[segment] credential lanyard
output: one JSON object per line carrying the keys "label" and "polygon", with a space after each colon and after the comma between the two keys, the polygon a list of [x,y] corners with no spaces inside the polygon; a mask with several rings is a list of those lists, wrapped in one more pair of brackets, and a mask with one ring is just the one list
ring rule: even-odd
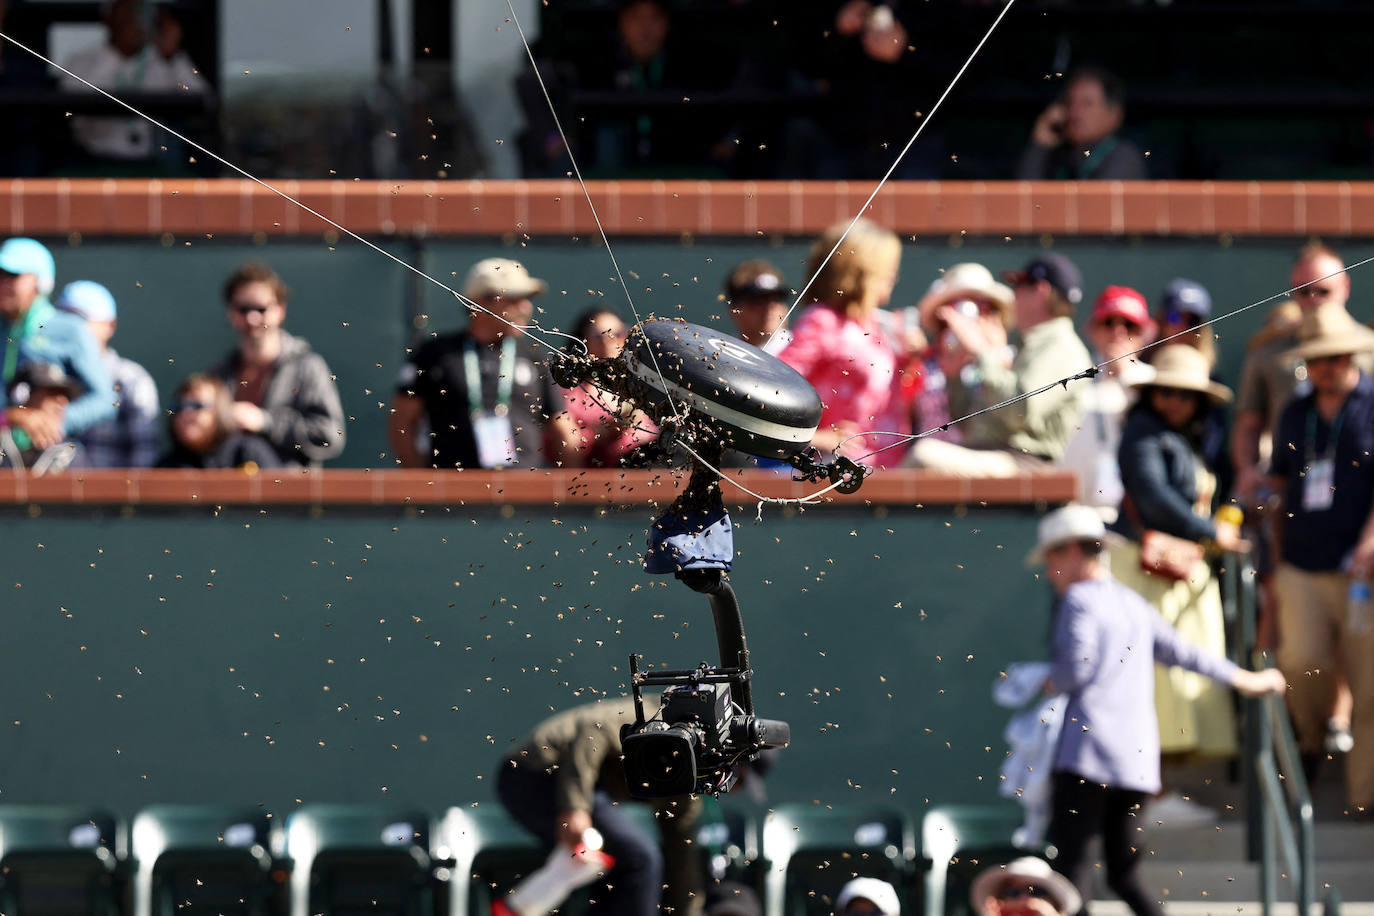
{"label": "credential lanyard", "polygon": [[[1307,412],[1306,446],[1305,453],[1306,463],[1309,467],[1314,462],[1315,454],[1317,423],[1317,411],[1314,403]],[[1333,420],[1322,459],[1334,459],[1344,417],[1345,403],[1342,406]]]}
{"label": "credential lanyard", "polygon": [[[516,348],[515,340],[507,335],[502,344],[498,373],[497,402],[493,410],[496,415],[503,416],[508,413],[512,395]],[[471,416],[478,416],[484,413],[477,349],[475,343],[469,338],[464,343],[464,363],[467,392]]]}

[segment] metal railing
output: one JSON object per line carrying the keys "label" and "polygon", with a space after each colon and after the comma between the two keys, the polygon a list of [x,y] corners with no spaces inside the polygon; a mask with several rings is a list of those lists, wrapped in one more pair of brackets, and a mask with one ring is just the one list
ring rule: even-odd
{"label": "metal railing", "polygon": [[[1270,695],[1244,701],[1243,737],[1246,765],[1242,768],[1245,785],[1248,858],[1260,864],[1261,898],[1263,916],[1272,916],[1279,894],[1279,877],[1290,876],[1295,892],[1296,916],[1312,916],[1316,898],[1315,818],[1314,805],[1283,696]],[[1235,662],[1249,667],[1251,663],[1275,666],[1270,653],[1256,651],[1258,605],[1256,575],[1247,558],[1228,553],[1223,577],[1226,618],[1239,625]],[[1339,894],[1332,887],[1325,905],[1326,916],[1339,916]]]}

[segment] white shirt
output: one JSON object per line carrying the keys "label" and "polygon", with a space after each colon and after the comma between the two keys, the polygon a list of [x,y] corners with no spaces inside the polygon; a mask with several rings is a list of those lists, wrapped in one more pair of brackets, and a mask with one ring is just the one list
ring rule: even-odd
{"label": "white shirt", "polygon": [[[1080,393],[1082,408],[1077,428],[1067,445],[1059,465],[1078,472],[1078,488],[1076,501],[1098,508],[1107,522],[1114,521],[1124,492],[1117,457],[1125,413],[1135,400],[1135,390],[1129,386],[1152,380],[1154,371],[1148,364],[1131,359],[1114,364],[1115,376],[1102,371]],[[1100,355],[1094,354],[1095,362],[1101,363]]]}
{"label": "white shirt", "polygon": [[[171,60],[164,58],[150,43],[133,57],[124,57],[111,45],[104,43],[75,53],[65,64],[66,69],[116,96],[129,92],[167,92],[184,91],[197,94],[207,94],[209,87],[185,52],[178,52]],[[145,160],[153,157],[153,128],[144,118],[129,116],[78,116],[71,118],[74,138],[88,153],[105,158],[127,160]],[[89,88],[78,80],[63,74],[60,88],[74,92],[90,92]]]}

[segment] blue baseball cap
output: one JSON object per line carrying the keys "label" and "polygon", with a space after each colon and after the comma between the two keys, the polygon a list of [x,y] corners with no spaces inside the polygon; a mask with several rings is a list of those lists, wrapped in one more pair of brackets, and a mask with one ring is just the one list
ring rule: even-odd
{"label": "blue baseball cap", "polygon": [[30,238],[17,237],[8,239],[0,247],[0,271],[12,274],[33,274],[37,277],[39,292],[43,295],[49,295],[53,291],[55,283],[55,262],[49,250],[39,242]]}
{"label": "blue baseball cap", "polygon": [[1204,320],[1210,318],[1212,309],[1211,297],[1207,289],[1197,282],[1181,278],[1177,278],[1170,281],[1165,288],[1161,298],[1161,311],[1166,312],[1173,311],[1179,313],[1197,316]]}
{"label": "blue baseball cap", "polygon": [[66,285],[54,303],[57,308],[77,315],[89,321],[114,321],[116,317],[116,302],[111,292],[103,285],[93,281],[82,280],[72,282]]}

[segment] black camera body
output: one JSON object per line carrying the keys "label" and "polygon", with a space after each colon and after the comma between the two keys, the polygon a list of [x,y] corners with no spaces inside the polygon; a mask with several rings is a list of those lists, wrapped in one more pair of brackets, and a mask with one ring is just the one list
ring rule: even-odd
{"label": "black camera body", "polygon": [[[622,727],[623,767],[631,796],[647,799],[728,792],[738,778],[738,765],[751,759],[764,749],[786,747],[790,740],[790,729],[786,722],[760,718],[740,707],[732,690],[749,678],[746,669],[714,669],[705,665],[691,671],[667,671],[652,675],[637,674],[637,660],[632,656],[633,689],[636,702],[636,721]],[[658,714],[646,720],[643,713],[641,686],[666,684]]]}

